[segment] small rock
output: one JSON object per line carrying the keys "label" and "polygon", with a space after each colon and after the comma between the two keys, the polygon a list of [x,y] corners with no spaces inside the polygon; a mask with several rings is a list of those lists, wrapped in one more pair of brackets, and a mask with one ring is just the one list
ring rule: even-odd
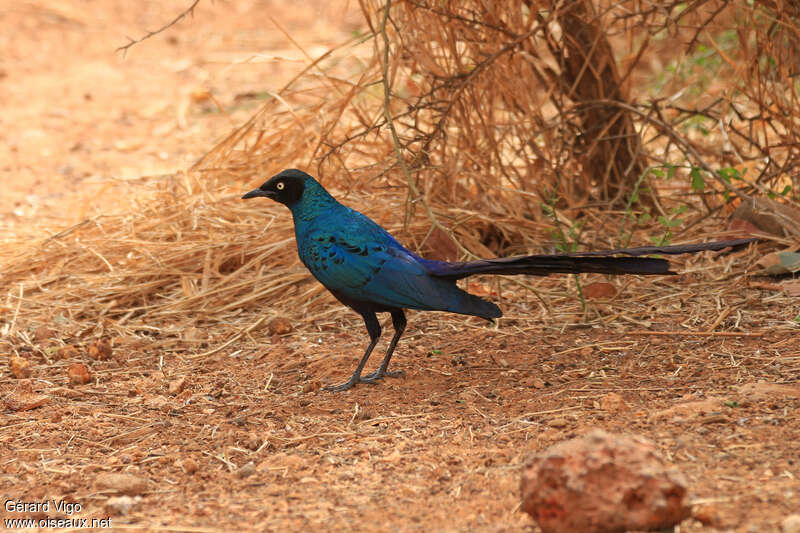
{"label": "small rock", "polygon": [[616,533],[631,530],[650,530],[665,529],[679,523],[691,514],[686,501],[686,480],[678,470],[665,464],[657,454],[656,446],[642,437],[613,435],[601,430],[595,430],[581,437],[556,444],[537,456],[525,469],[521,481],[522,509],[532,516],[544,533]]}
{"label": "small rock", "polygon": [[55,336],[55,332],[47,326],[39,326],[34,330],[33,335],[34,340],[40,343],[46,340],[51,339]]}
{"label": "small rock", "polygon": [[622,396],[614,392],[610,392],[601,397],[599,401],[600,408],[611,413],[617,413],[627,411],[629,407],[622,397]]}
{"label": "small rock", "polygon": [[249,477],[250,475],[254,474],[256,470],[254,462],[251,461],[243,465],[237,469],[236,473],[238,477],[243,478]]}
{"label": "small rock", "polygon": [[91,344],[88,349],[88,354],[90,358],[97,360],[106,360],[110,358],[112,354],[112,346],[109,340],[104,338]]}
{"label": "small rock", "polygon": [[716,529],[720,529],[723,527],[722,522],[722,515],[714,505],[707,504],[696,505],[692,510],[692,517],[706,527],[710,527]]}
{"label": "small rock", "polygon": [[287,319],[282,317],[278,317],[269,322],[268,326],[268,330],[271,335],[283,335],[288,333],[292,331],[292,327],[291,322]]}
{"label": "small rock", "polygon": [[141,494],[147,490],[148,481],[144,478],[132,474],[122,473],[102,473],[95,480],[96,489],[107,491],[113,491],[122,494],[133,496]]}
{"label": "small rock", "polygon": [[66,345],[59,348],[56,352],[57,357],[60,359],[70,359],[79,357],[80,353],[76,347],[72,345]]}
{"label": "small rock", "polygon": [[303,385],[302,390],[304,394],[313,392],[317,392],[321,387],[321,383],[315,380],[315,381],[308,382]]}
{"label": "small rock", "polygon": [[169,394],[174,396],[180,394],[184,390],[186,383],[186,377],[181,377],[170,381],[168,386],[168,390]]}
{"label": "small rock", "polygon": [[105,510],[110,515],[127,515],[133,507],[141,501],[141,497],[139,496],[134,497],[126,496],[116,496],[108,499],[105,504]]}
{"label": "small rock", "polygon": [[538,389],[543,389],[546,385],[544,381],[541,378],[535,377],[534,378],[530,378],[523,383],[526,387]]}
{"label": "small rock", "polygon": [[30,377],[31,373],[31,365],[30,360],[14,355],[9,358],[9,369],[16,379],[22,379]]}
{"label": "small rock", "polygon": [[737,388],[738,393],[743,397],[743,404],[747,401],[755,402],[773,399],[792,398],[800,398],[800,384],[783,384],[759,382],[760,383],[750,383],[742,385]]}
{"label": "small rock", "polygon": [[182,468],[185,473],[191,475],[198,471],[198,466],[196,462],[191,458],[186,458],[181,460],[179,464],[180,468]]}
{"label": "small rock", "polygon": [[555,428],[561,428],[565,427],[569,424],[568,423],[567,419],[563,418],[554,418],[548,422],[548,426]]}
{"label": "small rock", "polygon": [[82,363],[73,363],[68,369],[67,373],[71,385],[83,385],[89,382],[91,377],[87,366]]}
{"label": "small rock", "polygon": [[781,523],[781,533],[800,533],[800,514],[793,514],[786,517]]}
{"label": "small rock", "polygon": [[651,416],[654,420],[669,419],[674,421],[679,420],[684,420],[707,416],[722,412],[725,408],[724,401],[720,398],[709,398],[704,400],[686,401],[655,413]]}

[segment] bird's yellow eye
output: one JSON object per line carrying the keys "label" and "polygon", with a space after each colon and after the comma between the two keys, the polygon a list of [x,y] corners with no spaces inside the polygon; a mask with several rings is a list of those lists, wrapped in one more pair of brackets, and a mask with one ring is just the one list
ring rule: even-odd
{"label": "bird's yellow eye", "polygon": [[283,190],[285,186],[283,182],[280,182],[276,184],[276,189],[281,190]]}

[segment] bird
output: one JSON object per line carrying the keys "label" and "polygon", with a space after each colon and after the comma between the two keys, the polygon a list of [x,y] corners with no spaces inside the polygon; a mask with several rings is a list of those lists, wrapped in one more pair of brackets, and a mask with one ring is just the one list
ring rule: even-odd
{"label": "bird", "polygon": [[[242,199],[265,197],[285,205],[292,214],[299,258],[315,278],[325,286],[337,300],[360,315],[364,321],[370,342],[351,376],[346,382],[324,388],[334,391],[344,391],[360,383],[375,383],[385,377],[398,377],[402,371],[388,371],[389,362],[407,324],[405,310],[440,311],[476,316],[491,321],[503,314],[496,304],[462,290],[456,283],[460,279],[479,274],[524,275],[544,276],[556,273],[582,273],[664,275],[675,274],[666,259],[640,256],[652,254],[680,254],[742,247],[758,239],[741,239],[695,244],[645,247],[548,255],[534,255],[455,262],[426,259],[406,248],[378,224],[363,214],[340,203],[312,176],[298,169],[287,169],[273,176],[259,187],[243,195]],[[383,360],[373,373],[361,374],[383,331],[376,313],[390,313],[394,332]]]}

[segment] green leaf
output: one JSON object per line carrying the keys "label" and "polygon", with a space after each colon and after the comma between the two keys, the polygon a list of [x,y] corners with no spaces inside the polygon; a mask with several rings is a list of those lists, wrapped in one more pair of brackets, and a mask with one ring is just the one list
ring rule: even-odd
{"label": "green leaf", "polygon": [[690,175],[692,179],[691,183],[691,187],[694,191],[701,192],[705,190],[705,183],[700,171],[697,167],[693,167],[690,172]]}
{"label": "green leaf", "polygon": [[738,180],[742,180],[742,174],[736,169],[732,167],[725,167],[718,170],[717,171],[718,176],[730,184],[733,179]]}

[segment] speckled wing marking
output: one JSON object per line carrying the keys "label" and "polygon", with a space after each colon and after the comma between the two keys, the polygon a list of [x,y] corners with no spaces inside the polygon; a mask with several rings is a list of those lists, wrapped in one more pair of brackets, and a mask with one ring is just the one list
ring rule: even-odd
{"label": "speckled wing marking", "polygon": [[300,250],[301,259],[307,267],[317,279],[332,290],[346,291],[363,287],[376,275],[391,257],[384,245],[367,241],[359,242],[358,237],[347,239],[328,231],[316,230],[307,235]]}
{"label": "speckled wing marking", "polygon": [[305,236],[300,252],[301,259],[314,276],[328,288],[353,300],[375,303],[390,307],[446,310],[453,306],[454,298],[460,298],[461,291],[453,283],[431,277],[426,269],[413,255],[403,248],[378,241],[381,236],[367,231],[361,233],[350,231],[345,239],[339,232],[324,230],[314,230]]}

